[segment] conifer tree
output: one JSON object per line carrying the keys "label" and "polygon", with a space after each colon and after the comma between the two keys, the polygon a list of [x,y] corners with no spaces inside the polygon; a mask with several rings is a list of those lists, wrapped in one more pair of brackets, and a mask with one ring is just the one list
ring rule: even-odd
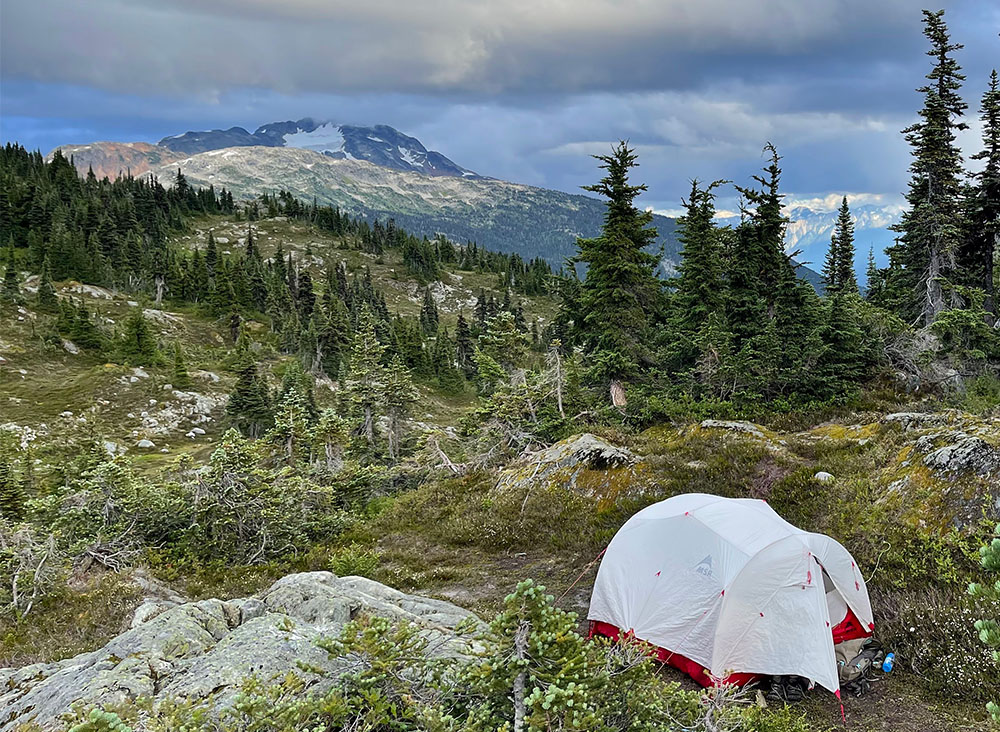
{"label": "conifer tree", "polygon": [[854,266],[855,247],[854,242],[854,222],[851,216],[846,196],[844,196],[830,244],[823,270],[823,276],[826,292],[830,295],[841,292],[858,292]]}
{"label": "conifer tree", "polygon": [[866,277],[865,300],[878,305],[881,287],[881,275],[875,259],[874,250],[870,245],[867,261],[866,270]]}
{"label": "conifer tree", "polygon": [[420,313],[420,325],[425,335],[431,336],[437,333],[439,321],[439,315],[436,304],[430,292],[430,288],[426,288],[424,292],[423,300]]}
{"label": "conifer tree", "polygon": [[128,364],[134,366],[143,366],[152,365],[161,361],[161,356],[157,346],[156,335],[152,327],[145,318],[140,308],[134,308],[126,319],[119,345],[119,355]]}
{"label": "conifer tree", "polygon": [[909,205],[895,229],[901,233],[899,256],[901,268],[894,273],[900,281],[890,283],[891,287],[907,294],[902,316],[929,325],[947,307],[945,281],[954,277],[957,250],[961,241],[961,199],[962,156],[955,134],[967,126],[960,120],[967,106],[958,92],[965,77],[952,55],[963,45],[951,42],[942,11],[923,10],[924,34],[932,46],[927,55],[933,58],[933,66],[926,78],[931,82],[917,89],[924,97],[924,106],[919,112],[920,120],[903,131],[913,151],[912,175],[906,197]]}
{"label": "conifer tree", "polygon": [[345,383],[346,392],[357,418],[357,434],[364,438],[369,446],[374,446],[375,438],[375,421],[380,407],[383,403],[386,380],[385,368],[382,362],[385,347],[379,342],[376,333],[374,316],[368,307],[364,306],[360,312],[358,325],[353,344],[350,366]]}
{"label": "conifer tree", "polygon": [[314,380],[311,375],[304,370],[302,365],[299,361],[293,360],[286,366],[282,378],[279,400],[292,391],[297,392],[301,397],[310,421],[315,420],[319,412],[316,404]]}
{"label": "conifer tree", "polygon": [[207,268],[210,281],[214,281],[219,258],[216,242],[213,233],[209,230],[206,249],[205,262]]}
{"label": "conifer tree", "polygon": [[309,446],[313,437],[310,425],[310,419],[305,399],[296,388],[291,388],[280,397],[274,412],[274,425],[269,433],[269,439],[281,446],[286,462],[291,465],[296,463],[302,456],[301,452]]}
{"label": "conifer tree", "polygon": [[484,289],[480,287],[474,311],[476,328],[481,332],[485,329],[486,322],[489,316],[486,293]]}
{"label": "conifer tree", "polygon": [[19,303],[22,301],[16,264],[13,243],[7,247],[6,260],[6,264],[2,286],[0,290],[0,301],[12,303]]}
{"label": "conifer tree", "polygon": [[[729,283],[726,308],[729,324],[737,338],[736,347],[741,347],[743,340],[757,336],[776,315],[779,282],[789,282],[790,261],[783,251],[784,236],[787,219],[782,213],[782,195],[779,190],[781,172],[777,150],[769,142],[765,149],[770,155],[770,160],[762,175],[755,175],[754,179],[762,188],[736,187],[744,197],[741,221],[734,233],[729,263]],[[794,271],[790,277],[794,282]]]}
{"label": "conifer tree", "polygon": [[347,361],[352,343],[352,330],[350,320],[350,316],[344,303],[336,293],[331,293],[325,301],[326,305],[323,319],[319,322],[317,335],[322,356],[321,366],[324,372],[332,379],[337,379],[343,363]]}
{"label": "conifer tree", "polygon": [[418,393],[414,385],[409,371],[398,356],[391,360],[384,374],[383,406],[387,420],[387,430],[389,459],[394,462],[399,459],[403,422],[408,415],[411,407],[418,397]]}
{"label": "conifer tree", "polygon": [[173,360],[171,374],[171,383],[175,388],[183,391],[191,386],[192,380],[188,371],[184,354],[179,342],[175,342],[173,348]]}
{"label": "conifer tree", "polygon": [[527,345],[523,336],[517,328],[512,313],[501,311],[487,323],[486,332],[479,338],[479,348],[482,353],[488,356],[504,367],[509,373],[521,365],[527,353]]}
{"label": "conifer tree", "polygon": [[9,449],[0,444],[0,518],[13,523],[22,519],[25,502],[26,498],[23,485],[15,471],[13,455]]}
{"label": "conifer tree", "polygon": [[472,338],[471,330],[462,313],[460,312],[456,328],[456,359],[459,367],[463,372],[467,378],[471,378],[475,375],[476,369],[474,359],[475,345]]}
{"label": "conifer tree", "polygon": [[629,184],[629,170],[638,165],[636,153],[623,140],[613,147],[612,154],[596,156],[606,174],[598,184],[583,187],[606,198],[606,209],[601,234],[593,239],[578,239],[577,261],[587,265],[587,274],[580,291],[580,312],[572,316],[581,343],[591,352],[591,371],[593,379],[612,386],[613,397],[621,388],[620,381],[636,374],[647,355],[647,330],[661,306],[661,284],[655,274],[657,259],[645,249],[656,240],[657,231],[650,227],[652,213],[636,208],[635,199],[647,186]]}
{"label": "conifer tree", "polygon": [[266,382],[261,375],[257,362],[252,352],[249,331],[242,325],[236,345],[234,356],[234,370],[238,376],[227,403],[227,413],[234,425],[246,436],[256,438],[263,434],[273,423],[270,395]]}
{"label": "conifer tree", "polygon": [[45,255],[42,262],[38,288],[36,295],[36,303],[39,310],[45,312],[55,312],[58,308],[58,299],[51,278],[48,255]]}
{"label": "conifer tree", "polygon": [[682,330],[689,332],[699,329],[711,314],[720,311],[724,305],[725,287],[723,268],[722,241],[719,230],[715,225],[714,189],[726,182],[721,180],[715,181],[702,190],[698,181],[694,179],[689,197],[685,204],[685,215],[677,220],[678,240],[683,244],[679,274],[674,283],[676,287],[676,309]]}
{"label": "conifer tree", "polygon": [[971,158],[983,161],[983,168],[974,175],[967,205],[968,215],[965,237],[959,252],[958,262],[966,284],[985,290],[986,295],[984,306],[987,311],[996,315],[998,311],[995,287],[994,260],[1000,239],[1000,84],[996,70],[992,70],[988,88],[983,96],[980,109],[983,126],[983,149]]}

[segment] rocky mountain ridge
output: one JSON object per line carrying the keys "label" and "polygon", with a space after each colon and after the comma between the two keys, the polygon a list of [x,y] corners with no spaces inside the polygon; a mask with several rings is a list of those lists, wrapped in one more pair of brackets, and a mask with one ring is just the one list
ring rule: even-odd
{"label": "rocky mountain ridge", "polygon": [[240,127],[232,127],[226,130],[191,131],[161,139],[157,145],[175,153],[188,155],[226,148],[255,146],[299,148],[318,152],[338,160],[361,160],[394,170],[415,172],[434,177],[449,176],[479,178],[477,174],[458,165],[437,151],[427,150],[420,141],[386,125],[365,126],[345,125],[329,121],[306,118],[296,121],[275,122],[260,126],[252,133]]}

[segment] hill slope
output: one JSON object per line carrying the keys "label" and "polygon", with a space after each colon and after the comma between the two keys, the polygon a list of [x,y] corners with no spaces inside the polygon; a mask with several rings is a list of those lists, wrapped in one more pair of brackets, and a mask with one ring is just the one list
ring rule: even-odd
{"label": "hill slope", "polygon": [[[528,259],[540,256],[557,265],[576,252],[576,237],[597,235],[606,209],[599,199],[492,179],[448,176],[434,177],[392,169],[362,161],[334,158],[312,150],[275,147],[236,147],[197,154],[152,169],[161,180],[169,181],[179,167],[192,185],[224,185],[240,196],[252,196],[264,191],[287,190],[304,199],[333,204],[352,214],[394,219],[405,229],[430,236],[440,232],[458,242],[472,240],[491,249],[517,253]],[[674,235],[675,220],[655,215],[667,273],[678,260],[680,247]]]}

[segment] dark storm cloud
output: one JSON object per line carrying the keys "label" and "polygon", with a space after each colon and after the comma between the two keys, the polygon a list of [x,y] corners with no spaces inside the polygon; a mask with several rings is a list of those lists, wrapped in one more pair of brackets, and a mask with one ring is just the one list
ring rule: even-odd
{"label": "dark storm cloud", "polygon": [[209,98],[229,88],[258,87],[290,92],[398,91],[442,94],[572,92],[611,90],[691,89],[719,76],[749,80],[779,72],[803,79],[848,59],[855,65],[908,55],[919,42],[919,19],[910,0],[699,0],[425,0],[370,0],[366,2],[327,0],[173,0],[8,0],[4,5],[2,57],[4,76],[78,84],[131,93],[201,94]]}
{"label": "dark storm cloud", "polygon": [[[692,177],[744,179],[759,167],[761,145],[771,139],[785,156],[785,189],[818,196],[837,190],[895,195],[905,186],[907,155],[899,130],[910,121],[920,100],[914,90],[928,69],[918,3],[911,0],[621,0],[351,0],[3,0],[0,28],[0,69],[3,99],[0,137],[47,149],[57,144],[102,139],[155,139],[185,130],[261,123],[310,116],[357,124],[389,123],[467,166],[492,176],[571,190],[595,176],[590,153],[605,151],[611,141],[625,136],[640,148],[642,165],[637,175],[651,186],[646,203],[660,209],[676,208]],[[1000,57],[1000,5],[990,0],[955,0],[946,4],[953,37],[967,46],[959,58],[969,77],[966,94],[974,109],[989,69]]]}

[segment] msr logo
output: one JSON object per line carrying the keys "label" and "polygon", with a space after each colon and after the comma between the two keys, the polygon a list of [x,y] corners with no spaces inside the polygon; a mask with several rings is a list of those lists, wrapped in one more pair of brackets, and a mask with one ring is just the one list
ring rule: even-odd
{"label": "msr logo", "polygon": [[707,577],[714,577],[713,566],[713,560],[711,555],[707,555],[703,560],[697,564],[694,570],[697,573]]}

